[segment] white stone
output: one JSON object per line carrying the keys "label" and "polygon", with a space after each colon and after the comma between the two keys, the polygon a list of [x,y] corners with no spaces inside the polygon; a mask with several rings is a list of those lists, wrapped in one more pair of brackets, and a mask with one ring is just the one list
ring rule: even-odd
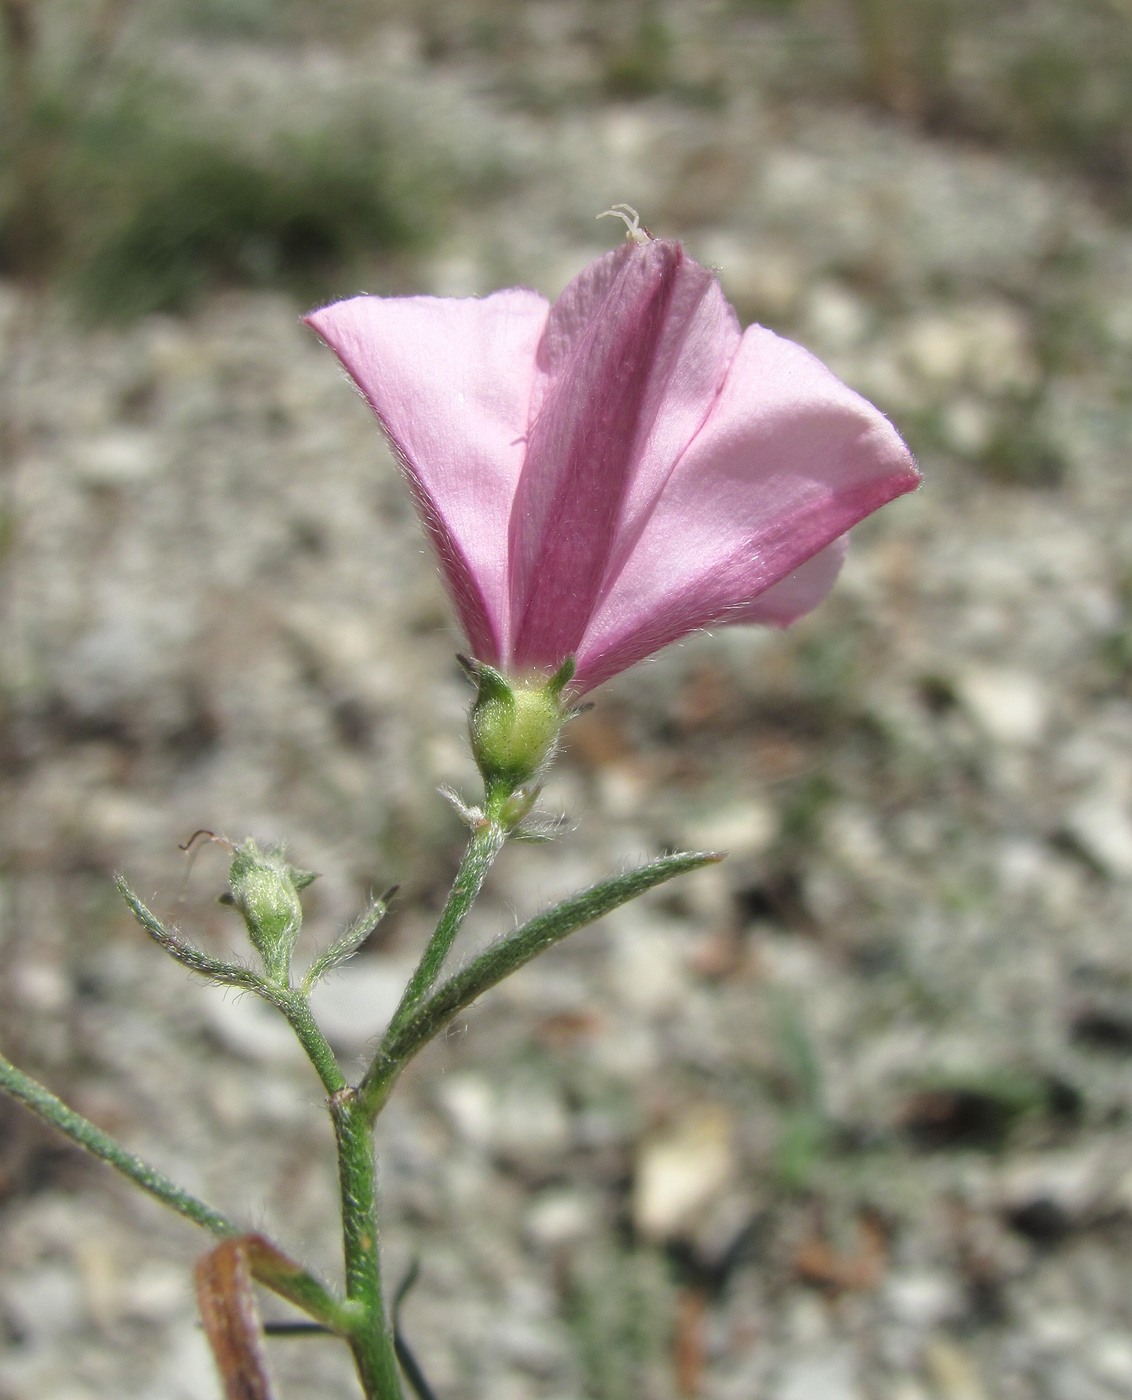
{"label": "white stone", "polygon": [[934,1329],[957,1312],[960,1306],[954,1282],[942,1273],[924,1271],[892,1275],[885,1284],[884,1296],[892,1315],[905,1324],[918,1329]]}
{"label": "white stone", "polygon": [[1100,791],[1078,802],[1066,815],[1065,826],[1084,852],[1112,877],[1132,878],[1132,821],[1125,806],[1116,794]]}
{"label": "white stone", "polygon": [[707,231],[699,240],[698,257],[703,264],[717,269],[729,299],[754,303],[765,310],[763,314],[783,314],[794,305],[805,282],[804,267],[796,254],[785,248],[756,243],[723,229]]}
{"label": "white stone", "polygon": [[177,1329],[168,1340],[167,1348],[150,1393],[165,1400],[214,1400],[218,1392],[215,1365],[202,1329],[191,1318],[191,1313],[187,1312],[185,1325]]}
{"label": "white stone", "polygon": [[813,288],[807,300],[804,317],[808,332],[828,351],[846,349],[859,343],[866,335],[871,319],[867,304],[840,284],[832,282],[820,282]]}
{"label": "white stone", "polygon": [[145,429],[121,427],[84,441],[75,461],[76,471],[87,484],[100,487],[126,487],[143,482],[162,466],[163,458],[156,435]]}
{"label": "white stone", "polygon": [[527,1211],[524,1223],[524,1233],[532,1245],[539,1249],[551,1249],[574,1243],[590,1234],[602,1217],[602,1213],[593,1200],[580,1191],[568,1189],[551,1189],[540,1194],[532,1202]]}
{"label": "white stone", "polygon": [[978,456],[988,448],[994,432],[995,419],[990,407],[986,402],[968,395],[958,395],[943,405],[940,415],[941,432],[948,445],[954,450],[968,457]]}
{"label": "white stone", "polygon": [[799,1358],[788,1363],[780,1377],[773,1392],[774,1400],[856,1400],[862,1395],[856,1379],[856,1366],[851,1353],[843,1349],[836,1349],[828,1352]]}
{"label": "white stone", "polygon": [[616,912],[607,922],[610,957],[614,967],[612,978],[622,997],[637,1015],[658,1016],[673,1012],[686,997],[688,986],[685,971],[687,944],[686,931],[667,928],[665,922],[639,908],[630,907]]}
{"label": "white stone", "polygon": [[1123,1334],[1108,1333],[1094,1340],[1088,1350],[1089,1367],[1097,1377],[1120,1389],[1123,1394],[1132,1393],[1132,1339]]}
{"label": "white stone", "polygon": [[142,1264],[122,1282],[117,1302],[124,1315],[144,1322],[155,1323],[185,1315],[193,1306],[191,1281],[182,1268],[158,1261]]}
{"label": "white stone", "polygon": [[40,1345],[59,1346],[68,1335],[79,1331],[83,1315],[85,1301],[79,1274],[71,1262],[53,1261],[22,1272],[17,1279],[10,1280],[6,1292],[5,1305],[8,1316],[18,1333]]}
{"label": "white stone", "polygon": [[495,1116],[495,1090],[491,1083],[479,1073],[465,1072],[448,1076],[438,1085],[436,1093],[442,1110],[459,1135],[469,1144],[480,1147],[489,1145],[493,1136]]}
{"label": "white stone", "polygon": [[943,312],[931,311],[915,318],[904,330],[903,347],[910,366],[929,383],[943,387],[964,381],[983,392],[1027,389],[1035,383],[1037,368],[1028,344],[1028,328],[1024,319],[1010,306],[986,303]]}
{"label": "white stone", "polygon": [[1045,689],[1030,672],[1005,667],[981,665],[971,667],[956,676],[956,688],[959,698],[970,715],[989,737],[1005,744],[1023,746],[1033,744],[1042,736],[1047,723],[1048,703]]}
{"label": "white stone", "polygon": [[949,1340],[938,1337],[929,1342],[925,1350],[925,1365],[933,1385],[933,1390],[940,1400],[987,1400],[986,1392],[973,1362],[967,1353]]}
{"label": "white stone", "polygon": [[71,1002],[73,989],[70,979],[65,970],[57,965],[46,961],[34,962],[21,960],[10,965],[7,975],[10,994],[25,1010],[42,1015],[56,1015],[68,1008]]}
{"label": "white stone", "polygon": [[719,1196],[733,1178],[735,1167],[732,1145],[732,1124],[729,1112],[721,1105],[704,1104],[690,1110],[663,1133],[644,1142],[638,1156],[632,1206],[635,1225],[646,1237],[656,1240],[671,1238],[687,1227]]}
{"label": "white stone", "polygon": [[524,1079],[502,1086],[495,1109],[495,1147],[519,1159],[555,1157],[569,1149],[572,1139],[572,1127],[570,1117],[556,1087],[549,1080]]}

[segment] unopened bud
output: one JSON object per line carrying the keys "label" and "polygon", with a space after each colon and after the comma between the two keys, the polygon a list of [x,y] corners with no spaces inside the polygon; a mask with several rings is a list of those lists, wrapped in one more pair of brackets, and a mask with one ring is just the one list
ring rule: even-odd
{"label": "unopened bud", "polygon": [[288,982],[291,955],[302,926],[302,911],[298,892],[315,878],[314,874],[289,866],[282,847],[270,847],[261,852],[250,838],[235,849],[229,871],[232,900],[243,916],[251,941],[262,957],[266,974],[272,981]]}
{"label": "unopened bud", "polygon": [[479,690],[470,715],[471,750],[485,782],[489,810],[500,816],[509,798],[519,789],[537,778],[554,754],[561,728],[570,711],[563,709],[562,694],[574,670],[571,659],[552,678],[513,683],[493,668],[476,661],[466,665]]}

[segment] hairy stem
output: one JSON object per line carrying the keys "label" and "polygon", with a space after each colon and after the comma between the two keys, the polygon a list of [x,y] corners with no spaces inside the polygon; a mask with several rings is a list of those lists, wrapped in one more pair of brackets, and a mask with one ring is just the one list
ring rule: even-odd
{"label": "hairy stem", "polygon": [[367,1400],[404,1400],[393,1333],[385,1314],[380,1267],[376,1174],[371,1121],[361,1106],[356,1090],[347,1087],[331,1097],[330,1110],[337,1144],[347,1303],[353,1317],[347,1337]]}
{"label": "hairy stem", "polygon": [[444,909],[436,928],[392,1018],[383,1040],[383,1046],[399,1031],[431,990],[464,920],[481,889],[490,868],[506,841],[508,831],[496,821],[485,819],[474,827]]}
{"label": "hairy stem", "polygon": [[346,1081],[332,1049],[312,1016],[306,996],[299,990],[290,988],[269,999],[286,1018],[316,1071],[328,1094],[333,1095],[346,1087]]}

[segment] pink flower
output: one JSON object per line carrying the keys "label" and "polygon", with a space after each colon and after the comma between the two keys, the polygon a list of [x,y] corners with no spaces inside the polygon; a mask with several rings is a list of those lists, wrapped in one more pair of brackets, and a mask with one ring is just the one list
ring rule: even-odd
{"label": "pink flower", "polygon": [[533,291],[513,288],[479,299],[357,297],[314,312],[306,321],[332,347],[376,414],[409,481],[473,654],[513,678],[556,669],[571,654],[577,660],[573,692],[582,693],[695,629],[732,622],[787,625],[820,603],[837,577],[850,527],[920,481],[910,454],[886,418],[801,347],[756,325],[743,332],[713,273],[691,260],[677,241],[632,241],[589,264],[552,305]]}

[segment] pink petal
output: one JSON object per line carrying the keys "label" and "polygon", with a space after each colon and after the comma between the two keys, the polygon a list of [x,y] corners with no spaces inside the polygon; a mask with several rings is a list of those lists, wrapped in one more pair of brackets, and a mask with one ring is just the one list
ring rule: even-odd
{"label": "pink petal", "polygon": [[508,524],[524,458],[537,347],[547,319],[548,303],[534,292],[514,288],[482,299],[394,298],[359,297],[329,306],[306,317],[307,322],[331,346],[372,407],[402,465],[439,558],[444,578],[475,656],[498,665],[506,654],[510,624],[507,552]]}
{"label": "pink petal", "polygon": [[608,571],[655,502],[671,469],[712,409],[740,340],[737,323],[712,274],[686,257],[680,244],[658,241],[643,246],[630,244],[592,264],[568,287],[551,311],[539,356],[527,460],[516,495],[510,533],[513,632],[511,660],[517,668],[554,666],[579,646],[592,613],[599,605]]}
{"label": "pink petal", "polygon": [[920,483],[909,452],[886,418],[804,349],[757,326],[746,331],[714,411],[676,466],[616,578],[607,578],[603,600],[578,648],[576,685],[582,692],[695,628],[731,621],[786,621],[820,600],[832,580],[833,554],[777,597],[766,595],[875,509]]}
{"label": "pink petal", "polygon": [[761,624],[767,626],[786,627],[818,606],[828,595],[838,578],[848,550],[849,536],[843,535],[758,596],[752,603],[727,615],[725,623]]}

